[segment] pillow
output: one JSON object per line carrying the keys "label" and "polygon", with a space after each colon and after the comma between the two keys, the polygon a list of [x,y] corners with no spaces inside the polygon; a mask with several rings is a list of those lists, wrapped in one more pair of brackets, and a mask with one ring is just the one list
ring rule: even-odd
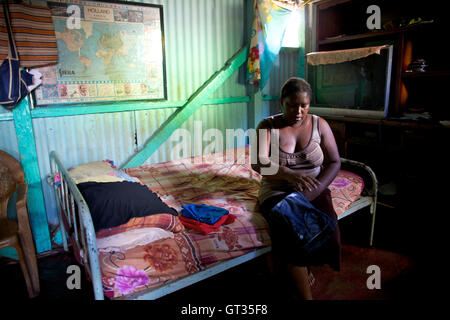
{"label": "pillow", "polygon": [[172,238],[175,236],[172,232],[158,228],[151,227],[149,228],[143,228],[135,229],[107,237],[97,239],[97,245],[98,251],[102,252],[121,251],[125,251],[133,248],[137,246],[143,246],[161,239]]}
{"label": "pillow", "polygon": [[153,214],[160,213],[178,214],[176,210],[167,206],[156,194],[150,191],[147,187],[137,183],[126,181],[121,182],[84,182],[77,185],[81,193],[86,201],[90,211],[95,231],[105,228],[110,228],[118,226],[127,222],[132,218],[137,217],[142,217]]}
{"label": "pillow", "polygon": [[85,180],[86,178],[93,177],[102,175],[106,175],[114,170],[110,163],[102,161],[95,161],[97,162],[92,162],[73,167],[68,170],[70,175],[75,181],[75,183],[81,183],[78,181]]}
{"label": "pillow", "polygon": [[112,175],[102,174],[104,175],[100,175],[91,177],[84,177],[74,181],[77,184],[85,182],[120,182],[125,180]]}
{"label": "pillow", "polygon": [[68,172],[76,184],[92,181],[95,182],[116,182],[125,181],[135,182],[137,180],[131,177],[123,171],[116,169],[111,160],[101,161],[91,162],[70,168]]}
{"label": "pillow", "polygon": [[341,215],[353,202],[359,198],[364,188],[364,182],[362,178],[358,175],[354,173],[344,170],[340,170],[336,177],[330,185],[329,188],[331,191],[331,195],[334,208],[337,216]]}
{"label": "pillow", "polygon": [[171,214],[165,213],[160,214],[155,214],[144,217],[131,218],[127,223],[120,225],[116,227],[103,229],[95,233],[97,238],[98,239],[111,236],[117,234],[125,232],[131,230],[142,228],[159,228],[176,233],[186,230],[184,226],[179,219],[179,217]]}

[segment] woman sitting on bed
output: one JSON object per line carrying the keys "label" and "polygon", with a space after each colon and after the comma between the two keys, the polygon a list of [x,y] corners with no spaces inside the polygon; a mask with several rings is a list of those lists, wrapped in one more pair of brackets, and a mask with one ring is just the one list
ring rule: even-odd
{"label": "woman sitting on bed", "polygon": [[[340,158],[333,134],[328,124],[325,120],[314,115],[308,114],[312,93],[310,85],[304,80],[300,78],[289,78],[282,87],[280,100],[282,113],[265,119],[260,122],[257,129],[266,129],[265,139],[258,141],[258,149],[259,159],[258,163],[251,166],[263,175],[258,198],[261,210],[270,225],[272,242],[272,254],[275,259],[288,269],[303,299],[312,299],[310,284],[312,277],[308,267],[312,265],[328,264],[337,271],[340,269],[340,236],[338,226],[334,229],[333,236],[318,249],[311,254],[300,254],[286,236],[286,232],[273,218],[274,206],[281,201],[288,195],[294,192],[301,192],[308,201],[315,207],[337,221],[337,217],[332,204],[331,194],[328,186],[336,176],[340,168]],[[269,159],[271,141],[270,129],[279,129],[279,168],[276,174],[266,176],[261,169],[272,165]]]}

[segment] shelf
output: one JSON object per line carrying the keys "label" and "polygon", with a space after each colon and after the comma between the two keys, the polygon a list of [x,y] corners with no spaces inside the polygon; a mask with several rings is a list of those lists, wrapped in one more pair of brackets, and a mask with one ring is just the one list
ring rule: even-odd
{"label": "shelf", "polygon": [[432,122],[422,121],[409,120],[385,119],[379,119],[359,118],[349,117],[327,116],[321,116],[328,121],[335,121],[349,123],[369,124],[374,125],[380,125],[390,127],[397,127],[412,128],[425,129],[444,128],[444,126],[440,124]]}
{"label": "shelf", "polygon": [[318,43],[319,45],[330,44],[348,41],[368,38],[388,35],[399,34],[416,29],[422,26],[427,25],[432,25],[432,23],[421,23],[419,24],[413,25],[393,30],[381,31],[374,31],[360,34],[350,35],[346,35],[338,38],[328,39],[319,40]]}
{"label": "shelf", "polygon": [[450,76],[450,70],[437,70],[439,71],[435,71],[415,72],[402,72],[402,78],[417,78],[436,77],[446,77]]}

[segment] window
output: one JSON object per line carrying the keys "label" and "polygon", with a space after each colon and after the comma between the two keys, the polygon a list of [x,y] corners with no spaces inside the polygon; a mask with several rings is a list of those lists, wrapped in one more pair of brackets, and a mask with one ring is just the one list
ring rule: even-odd
{"label": "window", "polygon": [[303,10],[295,10],[297,11],[293,11],[289,19],[284,35],[282,43],[282,47],[293,48],[299,48],[300,46],[300,39],[301,35],[300,31],[301,27],[301,19]]}

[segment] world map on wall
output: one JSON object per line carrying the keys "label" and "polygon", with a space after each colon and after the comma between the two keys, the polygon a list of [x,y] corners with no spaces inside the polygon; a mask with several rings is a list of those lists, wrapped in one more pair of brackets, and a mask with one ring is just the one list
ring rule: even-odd
{"label": "world map on wall", "polygon": [[[57,65],[42,68],[38,69],[43,75],[43,85],[36,90],[36,99],[37,105],[115,100],[158,99],[165,99],[162,33],[159,7],[154,7],[94,2],[61,0],[60,2],[48,2],[52,14],[58,46],[59,61]],[[79,20],[75,23],[74,16],[69,5],[75,5],[78,11]]]}

